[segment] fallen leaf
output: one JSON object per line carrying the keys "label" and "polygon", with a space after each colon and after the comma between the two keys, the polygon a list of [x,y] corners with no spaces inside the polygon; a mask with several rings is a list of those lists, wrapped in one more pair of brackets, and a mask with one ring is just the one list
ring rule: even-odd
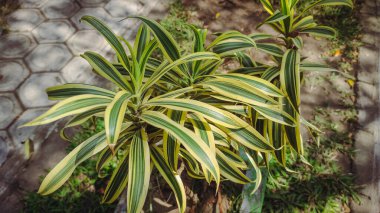
{"label": "fallen leaf", "polygon": [[355,83],[355,80],[349,79],[345,81],[352,87],[354,87]]}
{"label": "fallen leaf", "polygon": [[220,17],[220,13],[218,11],[215,16],[216,20],[217,19]]}
{"label": "fallen leaf", "polygon": [[339,49],[335,51],[334,56],[335,57],[337,57],[342,55],[341,50],[340,51]]}

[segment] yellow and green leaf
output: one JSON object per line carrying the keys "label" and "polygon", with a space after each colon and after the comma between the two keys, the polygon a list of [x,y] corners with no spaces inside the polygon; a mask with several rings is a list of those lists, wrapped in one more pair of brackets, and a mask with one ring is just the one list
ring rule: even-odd
{"label": "yellow and green leaf", "polygon": [[106,136],[104,130],[94,135],[86,140],[80,144],[73,150],[62,160],[54,167],[44,179],[38,191],[39,194],[45,195],[50,194],[55,191],[63,185],[69,178],[73,172],[76,167],[82,162],[104,149],[107,145],[106,140]]}
{"label": "yellow and green leaf", "polygon": [[203,142],[201,138],[194,133],[188,129],[175,122],[163,114],[158,112],[150,111],[146,111],[141,115],[141,119],[151,125],[164,130],[168,132],[176,138],[197,161],[199,161],[212,175],[218,184],[220,181],[220,176],[219,167],[217,162],[215,156],[210,148]]}
{"label": "yellow and green leaf", "polygon": [[110,146],[115,145],[120,133],[121,128],[127,108],[128,100],[130,98],[131,94],[125,91],[121,91],[116,94],[114,99],[107,107],[105,112],[104,123],[107,136],[107,141]]}
{"label": "yellow and green leaf", "polygon": [[181,179],[180,175],[173,172],[171,168],[167,163],[164,158],[161,150],[155,146],[151,146],[151,158],[155,166],[173,191],[176,198],[177,203],[179,211],[182,213],[184,213],[186,209],[186,196],[184,186]]}
{"label": "yellow and green leaf", "polygon": [[129,158],[128,171],[129,169],[128,177],[127,200],[127,206],[128,212],[141,212],[147,195],[149,184],[150,174],[151,170],[150,165],[150,152],[147,135],[144,128],[136,132],[132,139],[129,154]]}
{"label": "yellow and green leaf", "polygon": [[107,106],[113,99],[103,96],[95,95],[78,95],[73,97],[69,98],[58,103],[52,107],[46,112],[39,116],[33,120],[23,125],[24,126],[32,126],[46,124],[60,119],[65,117],[82,113],[101,107]]}

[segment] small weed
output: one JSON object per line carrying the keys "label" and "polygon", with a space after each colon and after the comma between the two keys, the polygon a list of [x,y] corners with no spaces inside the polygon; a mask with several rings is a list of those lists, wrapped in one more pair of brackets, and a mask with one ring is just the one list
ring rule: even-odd
{"label": "small weed", "polygon": [[183,51],[188,51],[193,47],[191,46],[192,42],[190,42],[193,38],[193,34],[191,30],[188,26],[188,21],[190,17],[190,12],[186,10],[185,9],[181,2],[182,1],[176,1],[176,2],[170,5],[170,8],[168,16],[165,19],[161,20],[160,24],[167,30],[169,31],[174,38],[180,45]]}
{"label": "small weed", "polygon": [[17,9],[19,7],[19,3],[18,0],[0,0],[0,35],[8,32],[8,25],[6,20],[6,16]]}

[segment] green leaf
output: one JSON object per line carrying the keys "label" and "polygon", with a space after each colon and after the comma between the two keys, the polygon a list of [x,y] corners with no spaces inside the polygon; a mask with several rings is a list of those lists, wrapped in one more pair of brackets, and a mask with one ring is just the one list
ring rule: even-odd
{"label": "green leaf", "polygon": [[245,83],[257,89],[263,93],[270,96],[277,97],[283,97],[284,95],[277,87],[268,81],[264,80],[261,78],[256,77],[242,74],[223,74],[221,75],[217,75],[217,77],[219,76],[230,79],[234,79]]}
{"label": "green leaf", "polygon": [[181,58],[181,56],[178,45],[173,38],[169,32],[163,28],[160,24],[153,20],[151,20],[145,17],[139,16],[135,16],[130,18],[136,18],[144,22],[150,29],[155,36],[156,40],[157,39],[158,43],[164,54],[167,59],[172,62]]}
{"label": "green leaf", "polygon": [[307,71],[324,72],[332,72],[337,71],[337,70],[333,68],[326,64],[310,63],[304,62],[300,64],[300,69],[303,71]]}
{"label": "green leaf", "polygon": [[257,29],[263,25],[263,24],[270,23],[275,23],[285,19],[290,16],[287,14],[283,14],[278,10],[276,10],[271,16],[266,19],[260,24],[255,28]]}
{"label": "green leaf", "polygon": [[223,56],[227,56],[233,53],[239,52],[244,50],[256,47],[257,45],[258,44],[254,45],[250,42],[244,41],[233,41],[235,40],[230,41],[226,40],[228,41],[224,41],[217,44],[212,48],[213,52],[214,52],[221,55],[223,58]]}
{"label": "green leaf", "polygon": [[[178,167],[178,158],[179,154],[180,144],[181,143],[177,142],[176,138],[168,133],[168,132],[164,131],[162,140],[163,142],[163,146],[164,156],[166,160],[173,170],[176,171]],[[183,126],[186,118],[186,112],[180,111],[178,111],[168,110],[167,115],[169,118]]]}
{"label": "green leaf", "polygon": [[286,146],[285,134],[284,129],[283,129],[281,124],[272,122],[268,122],[268,133],[270,141],[273,146],[276,150],[274,152],[275,159],[282,165],[285,166],[286,164],[286,151],[285,144]]}
{"label": "green leaf", "polygon": [[113,203],[120,195],[126,187],[128,182],[129,160],[128,156],[129,152],[128,148],[127,150],[124,151],[123,156],[115,170],[114,170],[105,190],[102,200],[103,203]]}
{"label": "green leaf", "polygon": [[217,78],[201,83],[205,86],[209,88],[214,92],[223,96],[242,102],[249,104],[266,107],[272,107],[279,104],[278,103],[258,89],[250,85],[240,81],[232,79],[217,77]]}
{"label": "green leaf", "polygon": [[255,33],[248,35],[255,41],[257,41],[267,39],[273,38],[274,37],[270,34],[262,33]]}
{"label": "green leaf", "polygon": [[115,95],[115,93],[109,90],[94,86],[90,85],[82,84],[69,83],[69,84],[60,85],[47,88],[46,91],[50,100],[60,100],[72,97],[72,96],[88,94],[103,96],[110,97],[108,98],[113,98]]}
{"label": "green leaf", "polygon": [[[202,140],[203,143],[204,141],[209,148],[210,146],[210,148],[214,155],[216,154],[215,151],[216,150],[215,146],[214,137],[210,126],[204,118],[193,113],[192,113],[190,114],[189,115],[189,120],[191,121],[195,134],[199,136]],[[206,168],[202,167],[204,173],[207,181],[209,184],[211,181],[211,175],[207,170]]]}
{"label": "green leaf", "polygon": [[86,22],[95,28],[98,32],[102,34],[107,41],[116,52],[117,56],[119,60],[127,70],[130,70],[130,66],[128,57],[123,46],[120,42],[117,37],[108,26],[103,23],[103,22],[92,16],[90,16],[86,15],[81,18],[81,21],[85,21]]}
{"label": "green leaf", "polygon": [[132,92],[133,91],[131,86],[115,67],[103,57],[95,52],[88,51],[81,55],[81,56],[86,59],[96,72],[105,78],[113,82],[121,88],[128,91]]}
{"label": "green leaf", "polygon": [[106,108],[106,106],[100,106],[102,107],[95,108],[79,114],[75,116],[71,119],[65,124],[65,128],[71,127],[82,124],[83,123],[92,117],[96,115],[103,114]]}
{"label": "green leaf", "polygon": [[149,74],[147,71],[147,68],[149,60],[151,59],[150,57],[153,52],[157,47],[157,42],[154,40],[152,40],[146,47],[143,52],[141,56],[140,63],[141,74],[141,78],[140,83],[142,83],[144,77],[149,77],[153,74]]}
{"label": "green leaf", "polygon": [[149,185],[150,173],[150,152],[147,135],[144,129],[140,129],[142,130],[137,131],[132,140],[129,153],[129,172],[128,177],[127,200],[127,206],[128,212],[141,212],[147,195]]}
{"label": "green leaf", "polygon": [[114,148],[110,145],[115,145],[120,133],[121,128],[127,108],[128,100],[130,98],[131,94],[125,91],[121,91],[116,94],[116,95],[114,99],[107,107],[105,112],[104,123],[107,136],[107,141],[108,143],[111,147],[112,150]]}
{"label": "green leaf", "polygon": [[282,109],[270,108],[255,106],[252,107],[258,112],[258,113],[262,115],[266,118],[274,122],[289,126],[295,126],[296,124],[295,120],[288,114],[284,111]]}
{"label": "green leaf", "polygon": [[232,151],[228,149],[223,147],[219,147],[218,149],[224,156],[226,161],[238,168],[247,168],[247,166],[243,159],[237,154]]}
{"label": "green leaf", "polygon": [[151,157],[155,166],[158,170],[162,176],[169,185],[173,191],[175,195],[179,211],[182,213],[184,213],[186,209],[186,196],[184,186],[180,177],[180,175],[173,173],[172,169],[171,168],[167,163],[164,158],[161,150],[154,146],[151,146]]}
{"label": "green leaf", "polygon": [[210,171],[218,185],[220,181],[219,171],[219,167],[216,160],[215,155],[213,155],[211,149],[204,143],[200,137],[196,135],[188,129],[180,125],[161,113],[152,111],[148,111],[141,114],[141,119],[151,125],[164,130],[168,132],[174,136],[186,149],[191,155],[195,158],[205,167]]}
{"label": "green leaf", "polygon": [[266,71],[265,69],[265,71],[261,76],[261,78],[268,81],[272,81],[275,78],[280,75],[280,68],[276,67],[269,67],[269,69],[268,67]]}
{"label": "green leaf", "polygon": [[207,29],[199,29],[195,26],[193,25],[189,25],[190,29],[193,31],[194,37],[193,52],[201,52],[205,50],[204,48],[205,40],[206,42]]}
{"label": "green leaf", "polygon": [[279,57],[282,57],[284,53],[283,51],[278,45],[269,43],[257,43],[257,49],[258,49],[271,55]]}
{"label": "green leaf", "polygon": [[291,103],[296,109],[298,112],[298,107],[300,103],[300,72],[299,68],[300,64],[300,53],[296,50],[292,50],[292,49],[287,51],[283,57],[282,62],[280,73],[280,75],[281,87],[283,91],[288,97],[291,102]]}
{"label": "green leaf", "polygon": [[295,23],[293,23],[292,27],[292,31],[303,29],[311,27],[313,27],[317,26],[315,22],[314,21],[313,16],[307,16],[303,18],[302,19]]}
{"label": "green leaf", "polygon": [[221,130],[225,132],[230,137],[238,143],[252,150],[263,152],[267,152],[275,150],[274,149],[262,135],[255,129],[247,124],[248,125],[244,128],[236,129],[230,129],[220,126],[218,126]]}
{"label": "green leaf", "polygon": [[246,67],[256,67],[257,65],[255,61],[254,62],[250,55],[247,54],[243,52],[239,52],[237,53],[236,54],[236,55],[240,62],[241,66]]}
{"label": "green leaf", "polygon": [[259,0],[263,6],[264,8],[269,14],[273,14],[274,10],[271,3],[270,4],[270,0]]}
{"label": "green leaf", "polygon": [[245,184],[251,182],[251,180],[246,176],[242,173],[242,171],[229,161],[226,159],[228,159],[221,151],[217,150],[217,159],[220,166],[222,176],[226,177],[229,180],[233,182],[241,184]]}
{"label": "green leaf", "polygon": [[221,105],[217,107],[220,107],[227,110],[228,111],[245,117],[249,117],[249,113],[248,106],[244,105]]}
{"label": "green leaf", "polygon": [[178,65],[184,64],[188,62],[200,60],[214,60],[218,61],[222,59],[216,54],[209,52],[199,52],[197,53],[190,54],[179,59],[165,66],[160,67],[148,80],[144,85],[143,87],[143,91],[144,91],[151,87],[155,83],[164,75],[169,71],[175,67],[180,66]]}
{"label": "green leaf", "polygon": [[69,98],[58,103],[52,107],[47,111],[33,120],[23,125],[24,126],[32,126],[46,124],[60,119],[68,116],[82,113],[101,107],[108,105],[113,99],[103,96],[95,95],[78,95],[73,97]]}
{"label": "green leaf", "polygon": [[[194,35],[193,48],[193,52],[201,52],[205,50],[204,46],[205,44],[206,39],[207,31],[206,29],[199,29],[193,25],[189,25],[190,29],[192,30]],[[199,70],[200,64],[201,66],[201,61],[196,61],[195,63],[194,61],[192,68],[193,72],[193,76],[196,76]]]}
{"label": "green leaf", "polygon": [[200,174],[199,164],[198,163],[191,155],[188,151],[183,148],[180,148],[180,153],[181,158],[185,160],[184,162],[187,163],[187,170],[191,170],[192,172],[192,174]]}
{"label": "green leaf", "polygon": [[115,156],[114,154],[124,145],[130,141],[134,134],[134,128],[128,128],[125,130],[129,132],[123,132],[120,136],[118,140],[114,149],[115,150],[112,150],[108,147],[103,150],[99,155],[96,165],[96,169],[99,174],[100,172],[100,171],[105,164]]}
{"label": "green leaf", "polygon": [[139,28],[134,45],[133,50],[136,54],[136,60],[140,62],[141,55],[142,55],[148,45],[150,41],[150,34],[149,30],[146,25],[142,24]]}
{"label": "green leaf", "polygon": [[259,75],[263,73],[264,71],[268,69],[268,67],[264,66],[260,66],[256,67],[245,67],[239,68],[228,72],[231,73],[243,74],[250,75]]}
{"label": "green leaf", "polygon": [[207,48],[208,49],[210,49],[218,45],[219,44],[227,44],[234,41],[237,42],[242,42],[253,47],[255,47],[256,46],[255,41],[248,36],[237,31],[228,31],[223,33],[214,40]]}
{"label": "green leaf", "polygon": [[352,0],[319,0],[311,4],[307,7],[305,8],[301,14],[301,15],[308,11],[309,10],[315,7],[320,6],[347,6],[351,8],[353,8],[353,4]]}
{"label": "green leaf", "polygon": [[54,167],[44,179],[38,191],[39,194],[45,195],[50,194],[55,191],[63,185],[69,178],[73,172],[76,167],[82,162],[104,149],[107,145],[106,140],[106,136],[104,130],[94,135],[83,142],[79,145],[73,150],[62,160]]}
{"label": "green leaf", "polygon": [[325,26],[316,26],[314,27],[313,27],[301,30],[300,33],[308,33],[316,36],[328,38],[335,38],[337,34],[336,30],[333,29],[333,28]]}
{"label": "green leaf", "polygon": [[296,126],[293,127],[289,126],[284,126],[285,131],[286,133],[286,137],[289,143],[294,150],[301,155],[303,155],[304,150],[303,148],[303,144],[300,129],[300,118],[299,113],[295,110],[293,105],[286,99],[284,99],[283,108],[283,110],[293,117],[296,122]]}
{"label": "green leaf", "polygon": [[297,49],[302,49],[303,47],[303,41],[301,37],[300,36],[296,36],[298,37],[292,38],[291,39],[294,45]]}
{"label": "green leaf", "polygon": [[231,113],[217,108],[213,106],[199,101],[186,99],[162,98],[160,99],[153,99],[147,102],[146,105],[155,106],[160,106],[175,110],[184,111],[188,111],[198,113],[207,119],[217,124],[231,128],[237,128],[241,127],[240,124],[235,121],[235,116]]}

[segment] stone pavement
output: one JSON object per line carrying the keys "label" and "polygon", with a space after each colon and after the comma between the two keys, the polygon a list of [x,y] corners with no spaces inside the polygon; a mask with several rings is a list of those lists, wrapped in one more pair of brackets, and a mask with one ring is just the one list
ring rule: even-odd
{"label": "stone pavement", "polygon": [[361,24],[363,27],[363,39],[362,37],[363,46],[359,50],[359,60],[357,90],[357,98],[358,120],[359,128],[357,133],[355,146],[356,150],[356,154],[354,162],[354,171],[357,177],[357,183],[363,186],[361,199],[362,205],[353,204],[353,212],[372,213],[380,213],[380,113],[379,108],[380,92],[379,93],[380,70],[380,0],[364,0],[362,8],[360,12],[361,19]]}
{"label": "stone pavement", "polygon": [[51,132],[56,132],[57,124],[34,127],[18,128],[18,126],[34,118],[42,113],[56,102],[48,100],[45,90],[48,87],[65,83],[78,83],[97,84],[102,83],[99,77],[95,76],[87,62],[78,55],[88,50],[96,51],[110,59],[114,58],[114,53],[102,36],[85,24],[78,21],[84,15],[92,15],[104,21],[118,34],[123,36],[128,40],[132,39],[137,30],[138,24],[136,20],[126,20],[119,22],[123,18],[132,15],[142,15],[157,18],[163,18],[170,0],[19,0],[21,7],[6,17],[10,32],[0,37],[0,199],[7,191],[8,186],[12,184],[19,171],[13,171],[21,168],[26,162],[22,155],[24,148],[22,142],[29,138],[33,141],[35,154],[42,148],[41,144],[49,137]]}

